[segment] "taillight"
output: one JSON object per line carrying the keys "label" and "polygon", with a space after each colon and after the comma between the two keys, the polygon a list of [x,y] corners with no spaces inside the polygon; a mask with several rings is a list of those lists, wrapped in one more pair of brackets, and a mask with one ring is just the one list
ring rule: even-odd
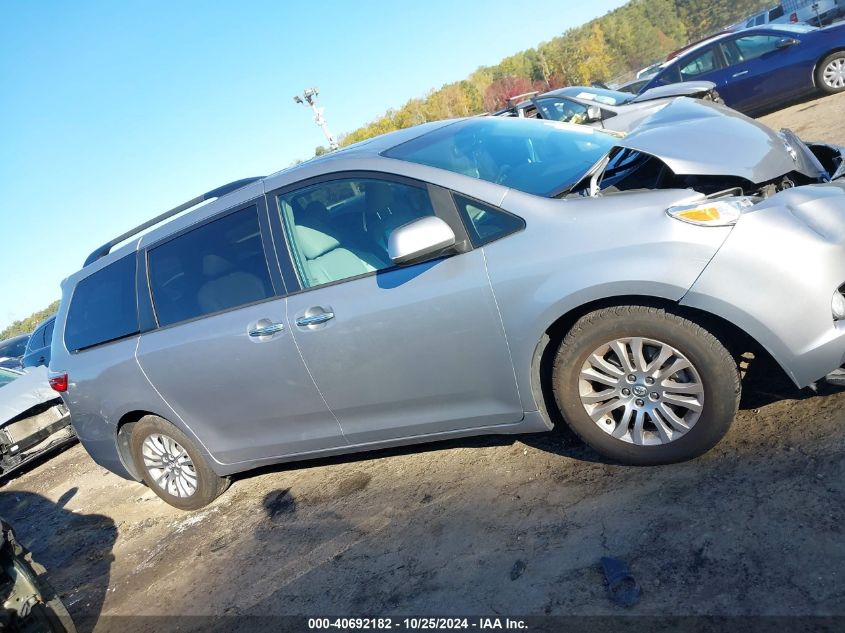
{"label": "taillight", "polygon": [[66,392],[68,388],[68,374],[65,372],[58,372],[50,371],[48,374],[48,381],[52,389],[58,392]]}

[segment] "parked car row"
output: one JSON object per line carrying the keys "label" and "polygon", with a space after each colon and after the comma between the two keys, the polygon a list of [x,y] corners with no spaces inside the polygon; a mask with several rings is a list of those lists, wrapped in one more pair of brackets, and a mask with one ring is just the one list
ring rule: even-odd
{"label": "parked car row", "polygon": [[165,501],[185,510],[204,506],[225,490],[230,474],[268,464],[476,434],[547,431],[553,426],[548,407],[557,407],[570,427],[603,456],[628,464],[654,464],[689,459],[711,448],[730,427],[741,395],[736,355],[748,349],[779,364],[798,386],[808,385],[840,365],[845,349],[845,149],[827,145],[807,145],[789,131],[778,133],[712,101],[679,97],[623,137],[594,127],[513,117],[483,117],[430,123],[368,140],[270,176],[239,181],[199,196],[94,250],[81,269],[63,281],[48,378],[72,414],[80,440],[96,462],[125,477],[143,481]]}

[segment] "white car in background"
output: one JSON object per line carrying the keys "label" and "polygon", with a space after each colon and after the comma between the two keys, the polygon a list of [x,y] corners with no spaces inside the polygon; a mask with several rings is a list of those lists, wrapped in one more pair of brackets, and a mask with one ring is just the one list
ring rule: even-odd
{"label": "white car in background", "polygon": [[40,456],[52,450],[75,440],[75,434],[70,422],[70,414],[58,394],[50,388],[46,367],[40,366],[27,371],[0,368],[0,478]]}

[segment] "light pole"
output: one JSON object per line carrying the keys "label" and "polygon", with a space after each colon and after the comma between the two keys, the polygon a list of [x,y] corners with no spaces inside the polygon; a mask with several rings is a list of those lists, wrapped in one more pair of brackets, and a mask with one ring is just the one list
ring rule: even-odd
{"label": "light pole", "polygon": [[297,95],[293,97],[294,101],[299,104],[307,105],[314,113],[314,120],[322,130],[328,141],[330,150],[336,150],[339,146],[335,137],[331,132],[323,115],[324,109],[317,106],[316,99],[318,95],[318,88],[315,87],[306,89],[301,96]]}

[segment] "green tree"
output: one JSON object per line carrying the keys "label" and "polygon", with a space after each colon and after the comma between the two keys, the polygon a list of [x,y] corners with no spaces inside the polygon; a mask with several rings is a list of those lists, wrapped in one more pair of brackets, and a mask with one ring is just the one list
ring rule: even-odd
{"label": "green tree", "polygon": [[42,321],[56,312],[59,306],[59,302],[57,299],[46,308],[31,315],[23,319],[15,321],[3,330],[0,334],[0,341],[21,334],[31,333],[37,326]]}

